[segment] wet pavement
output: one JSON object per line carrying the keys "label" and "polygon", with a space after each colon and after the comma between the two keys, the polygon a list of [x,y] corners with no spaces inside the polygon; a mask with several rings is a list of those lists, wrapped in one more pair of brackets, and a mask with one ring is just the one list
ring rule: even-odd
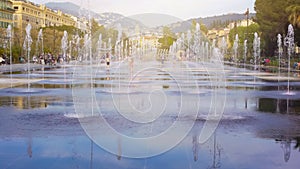
{"label": "wet pavement", "polygon": [[[125,168],[136,169],[145,168],[149,169],[160,168],[215,168],[246,169],[259,168],[263,169],[286,168],[298,168],[300,164],[299,160],[300,154],[300,82],[296,80],[290,82],[291,95],[287,94],[287,81],[276,81],[277,75],[250,71],[244,69],[204,62],[198,63],[183,61],[167,61],[163,64],[156,61],[140,61],[136,59],[132,68],[127,62],[114,62],[108,70],[105,65],[77,63],[47,70],[36,70],[31,72],[29,85],[26,71],[12,74],[12,79],[18,79],[19,84],[13,85],[7,80],[6,86],[0,90],[0,168],[10,169],[33,168]],[[9,74],[0,74],[0,79],[11,79]]]}

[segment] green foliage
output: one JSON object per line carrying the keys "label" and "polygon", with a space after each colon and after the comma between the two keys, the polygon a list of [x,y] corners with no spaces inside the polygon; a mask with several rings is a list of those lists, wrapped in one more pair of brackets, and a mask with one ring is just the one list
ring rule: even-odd
{"label": "green foliage", "polygon": [[259,29],[259,25],[257,24],[252,24],[247,27],[249,28],[245,27],[237,27],[231,30],[230,29],[229,38],[230,44],[233,44],[235,37],[236,34],[240,35],[239,36],[239,41],[241,45],[242,45],[245,40],[247,39],[248,43],[248,49],[250,44],[251,45],[252,45],[254,38],[254,34],[256,31],[259,35],[260,34]]}
{"label": "green foliage", "polygon": [[[78,52],[74,44],[74,36],[78,34],[81,40],[79,45],[82,47],[84,34],[89,32],[84,32],[72,26],[62,25],[64,26],[51,26],[42,28],[43,30],[43,37],[44,53],[50,53],[56,55],[56,56],[62,53],[61,44],[61,40],[63,36],[63,32],[66,31],[68,32],[68,42],[73,41],[72,45],[72,49],[71,49],[73,57],[78,55]],[[94,20],[92,20],[91,28],[93,53],[95,53],[97,41],[100,33],[102,34],[102,38],[103,42],[108,42],[108,39],[111,38],[112,47],[115,44],[118,32],[111,28],[105,28],[104,26],[100,25]],[[13,28],[12,52],[14,63],[18,62],[20,56],[27,57],[26,49],[23,49],[23,45],[25,37],[25,31],[21,32],[18,28]],[[31,35],[33,42],[31,46],[31,51],[30,56],[37,55],[41,55],[41,44],[37,44],[38,35],[39,29],[31,29]],[[2,35],[6,35],[6,30],[1,28],[0,33],[0,44],[4,44],[1,40]],[[0,45],[0,54],[8,53],[5,47],[5,49]],[[125,36],[123,34],[123,39]]]}
{"label": "green foliage", "polygon": [[[249,57],[249,53],[253,53],[253,47],[254,33],[257,32],[258,34],[262,34],[259,31],[259,25],[257,24],[252,24],[247,27],[249,28],[245,27],[235,27],[234,29],[230,30],[229,35],[229,41],[231,45],[231,49],[232,48],[235,38],[236,34],[240,35],[239,36],[239,44],[238,55],[241,60],[244,56],[243,54],[244,50],[244,42],[247,38],[248,58],[249,61],[252,57],[251,54]],[[262,45],[265,42],[261,42]]]}
{"label": "green foliage", "polygon": [[160,42],[161,44],[160,48],[162,49],[166,49],[168,50],[173,43],[175,40],[176,42],[176,38],[174,34],[169,27],[164,27],[163,30],[163,37],[158,40],[159,44]]}
{"label": "green foliage", "polygon": [[286,12],[290,15],[289,16],[288,18],[290,23],[294,26],[295,32],[295,42],[299,47],[300,45],[300,4],[296,4],[292,5],[286,8]]}
{"label": "green foliage", "polygon": [[[205,24],[202,23],[202,21],[199,22],[201,32],[204,34],[207,34],[208,33],[208,29]],[[196,20],[192,20],[191,30],[192,34],[195,33],[196,29],[197,20],[196,22]]]}
{"label": "green foliage", "polygon": [[201,29],[202,33],[207,34],[208,33],[208,29],[204,24],[200,24],[200,31]]}
{"label": "green foliage", "polygon": [[[291,14],[291,10],[289,10],[290,6],[297,5],[299,5],[299,0],[265,0],[256,0],[255,5],[256,15],[256,19],[255,21],[259,24],[261,32],[262,32],[261,36],[265,43],[265,46],[262,47],[265,49],[265,55],[273,56],[275,51],[277,47],[276,38],[277,34],[286,34],[288,25],[289,23],[289,17]],[[297,38],[300,35],[296,34]]]}
{"label": "green foliage", "polygon": [[223,21],[219,19],[220,20],[214,20],[209,27],[211,29],[220,29],[224,28],[232,22],[233,21],[225,20],[227,21]]}

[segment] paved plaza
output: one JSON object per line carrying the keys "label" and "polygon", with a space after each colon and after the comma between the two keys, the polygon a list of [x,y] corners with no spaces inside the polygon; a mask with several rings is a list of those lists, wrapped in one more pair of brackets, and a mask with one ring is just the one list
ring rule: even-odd
{"label": "paved plaza", "polygon": [[167,168],[210,168],[225,168],[250,166],[256,168],[262,165],[268,168],[294,168],[299,165],[299,113],[300,82],[296,76],[291,77],[290,86],[290,94],[286,94],[287,90],[286,74],[284,72],[278,82],[278,74],[255,71],[226,65],[216,62],[168,61],[145,60],[135,57],[133,66],[126,60],[120,62],[114,61],[109,68],[103,64],[87,62],[74,62],[44,69],[42,65],[31,65],[32,70],[29,76],[26,70],[26,64],[12,66],[13,74],[7,71],[0,74],[0,98],[1,102],[0,111],[0,145],[1,153],[0,168],[62,168],[101,168],[101,166],[136,168],[158,168],[163,165]]}

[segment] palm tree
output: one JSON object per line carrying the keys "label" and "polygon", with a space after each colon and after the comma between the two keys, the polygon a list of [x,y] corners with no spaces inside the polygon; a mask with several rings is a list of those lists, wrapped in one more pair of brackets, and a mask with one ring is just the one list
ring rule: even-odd
{"label": "palm tree", "polygon": [[287,8],[286,10],[289,14],[289,18],[288,18],[290,23],[294,26],[300,28],[300,5],[299,5],[295,4],[297,5],[292,5]]}

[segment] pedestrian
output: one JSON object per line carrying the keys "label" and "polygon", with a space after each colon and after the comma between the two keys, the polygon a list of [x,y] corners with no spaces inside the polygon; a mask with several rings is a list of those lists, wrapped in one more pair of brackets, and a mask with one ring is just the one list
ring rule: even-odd
{"label": "pedestrian", "polygon": [[106,62],[106,68],[109,69],[110,65],[110,60],[109,53],[106,53],[106,60],[105,58]]}

